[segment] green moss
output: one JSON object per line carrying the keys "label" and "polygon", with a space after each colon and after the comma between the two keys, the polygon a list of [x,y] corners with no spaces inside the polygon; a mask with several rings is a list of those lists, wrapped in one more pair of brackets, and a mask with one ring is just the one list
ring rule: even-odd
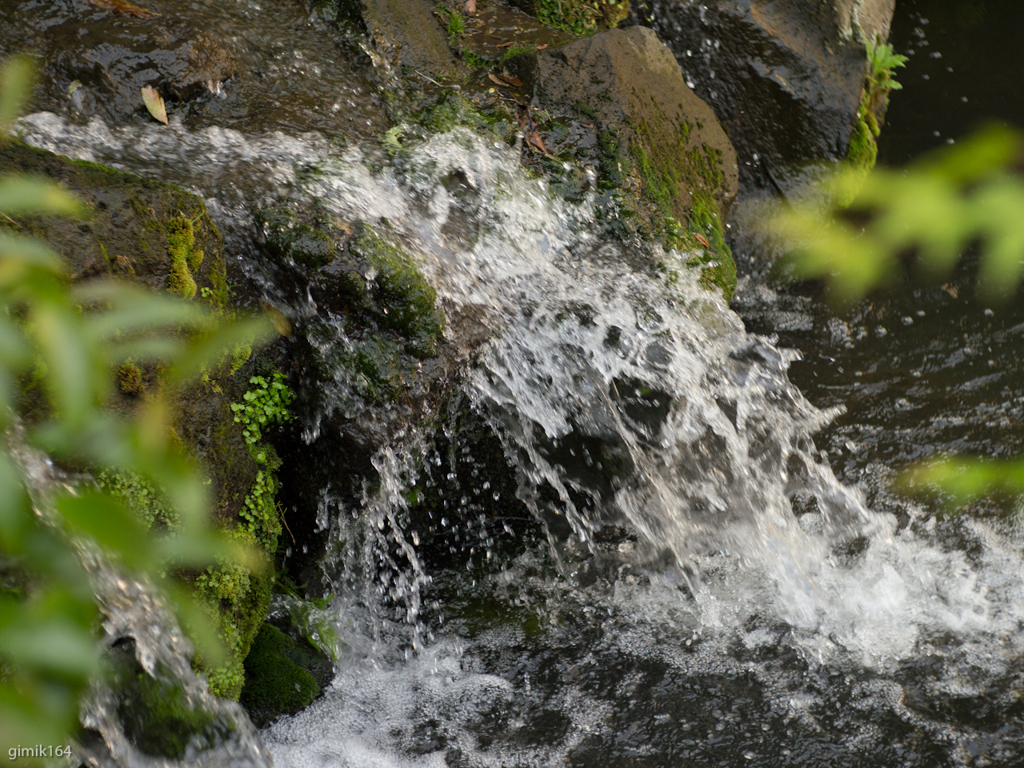
{"label": "green moss", "polygon": [[119,391],[125,396],[136,397],[142,393],[144,387],[142,373],[138,365],[131,361],[123,363],[118,369],[117,374],[117,382]]}
{"label": "green moss", "polygon": [[374,268],[377,289],[375,297],[383,312],[379,319],[383,327],[397,331],[407,338],[406,349],[413,355],[423,358],[431,356],[435,353],[437,341],[444,333],[445,319],[443,314],[436,306],[436,292],[417,270],[409,256],[396,246],[378,235],[368,227],[364,227],[349,245],[351,253]]}
{"label": "green moss", "polygon": [[548,25],[568,32],[578,37],[590,35],[602,30],[613,28],[626,18],[629,12],[629,0],[533,0],[527,4],[528,8],[539,20]]}
{"label": "green moss", "polygon": [[156,678],[139,669],[131,673],[124,671],[117,675],[119,699],[118,714],[127,736],[135,747],[147,755],[183,760],[191,750],[207,748],[228,738],[233,729],[231,723],[215,715],[194,707],[194,702],[180,686],[164,680],[158,664]]}
{"label": "green moss", "polygon": [[150,530],[159,531],[176,530],[180,525],[179,515],[167,505],[162,494],[150,483],[143,478],[132,473],[116,473],[100,472],[95,477],[97,484],[104,490],[110,493],[123,502]]}
{"label": "green moss", "polygon": [[598,142],[600,151],[599,160],[599,165],[602,177],[607,182],[617,186],[622,184],[631,171],[631,163],[623,150],[623,146],[614,133],[608,130],[602,130],[598,135]]}
{"label": "green moss", "polygon": [[319,687],[314,677],[294,660],[296,656],[296,642],[272,625],[263,624],[255,638],[245,664],[246,683],[241,696],[241,703],[262,721],[267,721],[281,714],[293,714],[307,707],[319,693]]}
{"label": "green moss", "polygon": [[168,250],[171,262],[167,285],[168,291],[187,299],[193,299],[197,291],[197,285],[193,276],[191,264],[197,262],[202,263],[202,251],[199,256],[195,256],[195,235],[192,221],[181,217],[177,217],[168,222],[166,227]]}
{"label": "green moss", "polygon": [[[690,148],[687,140],[694,127],[685,122],[674,136],[658,132],[645,124],[638,126],[635,139],[629,146],[629,153],[634,160],[644,196],[654,207],[654,214],[650,218],[652,233],[668,247],[695,254],[689,262],[691,266],[710,265],[701,270],[701,283],[709,288],[713,286],[720,288],[727,302],[735,291],[736,271],[731,251],[726,243],[715,196],[725,182],[721,167],[721,153],[705,144]],[[688,206],[681,197],[681,189],[689,193]]]}
{"label": "green moss", "polygon": [[460,125],[489,134],[500,140],[506,140],[512,131],[510,115],[506,112],[499,110],[486,114],[477,108],[464,96],[459,92],[447,89],[432,103],[419,113],[418,120],[421,126],[431,133],[445,133]]}
{"label": "green moss", "polygon": [[[265,558],[264,568],[254,569],[216,567],[199,576],[196,581],[195,591],[218,630],[225,652],[225,659],[217,666],[199,653],[194,662],[197,670],[208,677],[211,691],[222,698],[237,700],[245,683],[244,661],[249,653],[253,640],[266,616],[271,594],[272,574],[269,558]],[[243,542],[255,547],[256,543],[244,536],[240,536]]]}
{"label": "green moss", "polygon": [[856,123],[847,148],[846,159],[850,165],[867,170],[872,169],[876,164],[878,148],[876,139],[880,133],[880,127],[874,113],[872,112],[866,96],[860,107]]}

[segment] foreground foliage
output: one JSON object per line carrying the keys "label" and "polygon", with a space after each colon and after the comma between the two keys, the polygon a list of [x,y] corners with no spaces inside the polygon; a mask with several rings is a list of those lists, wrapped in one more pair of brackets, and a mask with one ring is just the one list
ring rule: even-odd
{"label": "foreground foliage", "polygon": [[[58,256],[37,240],[0,232],[0,569],[0,750],[27,744],[63,745],[75,726],[79,698],[90,681],[101,675],[100,652],[95,636],[98,619],[97,601],[84,562],[102,561],[161,583],[165,574],[219,562],[246,563],[245,549],[211,529],[209,486],[180,447],[171,424],[171,396],[178,385],[224,359],[232,349],[265,333],[263,320],[226,325],[199,305],[106,280],[70,286]],[[86,214],[79,203],[56,186],[37,178],[0,178],[0,215]],[[133,478],[160,502],[152,507],[174,510],[175,530],[152,536],[145,523],[112,492],[100,490],[88,477]],[[117,417],[105,408],[127,365],[156,364],[163,370],[162,385],[146,396],[131,417]],[[3,70],[0,94],[0,138],[8,131],[29,89],[32,67],[24,60],[13,60]],[[164,581],[165,588],[206,655],[219,656],[215,635],[202,609],[188,591]]]}
{"label": "foreground foliage", "polygon": [[[870,291],[909,272],[912,277],[938,282],[947,278],[965,250],[974,243],[981,249],[976,291],[981,301],[998,306],[1015,298],[1024,274],[1024,179],[1019,171],[1024,160],[1024,136],[998,125],[982,131],[953,147],[926,155],[905,169],[877,169],[865,176],[860,170],[845,168],[827,182],[814,198],[827,203],[810,202],[790,207],[766,221],[766,227],[790,247],[789,268],[795,278],[823,279],[837,304],[857,302]],[[917,467],[903,478],[904,488],[939,487],[953,503],[963,503],[993,491],[1024,495],[1024,459],[992,461],[981,458],[947,457]]]}

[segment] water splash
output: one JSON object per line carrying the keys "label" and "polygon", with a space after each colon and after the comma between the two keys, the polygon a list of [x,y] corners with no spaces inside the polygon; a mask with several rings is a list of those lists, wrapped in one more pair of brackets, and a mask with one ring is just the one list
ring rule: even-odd
{"label": "water splash", "polygon": [[[457,616],[441,622],[426,595],[438,575],[424,567],[406,495],[423,477],[424,439],[411,433],[375,458],[380,488],[365,488],[360,506],[340,509],[334,524],[331,573],[346,651],[335,686],[320,703],[265,733],[281,765],[587,764],[607,754],[702,760],[714,753],[784,765],[795,744],[807,745],[810,764],[861,759],[884,765],[958,764],[957,751],[973,750],[1010,766],[1024,751],[1013,736],[991,737],[992,725],[959,715],[973,705],[996,714],[1017,700],[1024,643],[1018,630],[1024,593],[1021,531],[976,521],[940,523],[926,510],[909,508],[903,520],[867,508],[859,491],[840,484],[810,437],[835,414],[814,409],[787,378],[795,354],[745,330],[740,320],[685,267],[686,256],[608,237],[616,213],[591,197],[577,204],[559,200],[543,181],[528,179],[507,149],[459,129],[427,139],[371,171],[362,150],[337,148],[319,137],[241,137],[222,132],[166,132],[159,153],[190,158],[207,173],[188,182],[222,205],[278,195],[314,196],[337,217],[390,222],[436,288],[449,318],[475,318],[474,333],[454,321],[449,340],[466,355],[465,396],[498,436],[517,477],[519,498],[548,526],[550,546],[459,580],[463,591],[510,607],[513,620],[457,638]],[[26,136],[66,148],[97,146],[76,128],[32,115]],[[162,166],[130,147],[148,145],[152,128],[113,130],[109,153],[139,158],[134,169],[160,174]],[[244,157],[255,182],[246,189],[232,173]],[[563,571],[537,571],[555,552]],[[589,560],[603,563],[583,579]],[[605,535],[622,527],[636,537]],[[481,326],[491,339],[479,347]],[[297,172],[312,163],[317,175]]]}

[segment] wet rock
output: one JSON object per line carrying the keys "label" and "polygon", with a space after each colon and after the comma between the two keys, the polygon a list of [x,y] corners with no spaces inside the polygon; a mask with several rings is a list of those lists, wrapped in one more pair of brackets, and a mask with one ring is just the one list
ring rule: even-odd
{"label": "wet rock", "polygon": [[0,173],[25,173],[47,177],[80,198],[91,212],[86,220],[77,220],[53,216],[20,217],[0,224],[23,234],[40,237],[66,259],[72,279],[106,276],[130,279],[157,290],[170,290],[191,299],[196,293],[220,307],[229,300],[220,234],[210,218],[201,199],[173,185],[148,180],[93,163],[72,160],[14,141],[0,144]]}
{"label": "wet rock", "polygon": [[240,700],[256,727],[264,727],[282,715],[297,713],[306,707],[319,695],[321,690],[333,677],[333,663],[303,640],[301,644],[271,624],[263,624],[253,643],[251,651],[245,662],[246,682]]}
{"label": "wet rock", "polygon": [[[152,86],[166,99],[186,101],[220,88],[220,84],[238,71],[238,59],[223,41],[192,23],[169,14],[148,18],[139,18],[102,9],[85,0],[77,0],[73,3],[52,3],[41,19],[38,3],[22,2],[13,4],[26,6],[25,14],[32,22],[9,19],[0,26],[1,45],[10,50],[29,48],[39,52],[41,64],[40,78],[49,101],[58,104],[70,102],[74,112],[84,117],[99,115],[115,122],[124,122],[134,114],[144,112],[140,88]],[[19,9],[11,9],[14,17],[23,12]]]}
{"label": "wet rock", "polygon": [[110,682],[116,693],[117,711],[126,738],[142,755],[179,761],[190,755],[229,741],[233,729],[231,723],[213,713],[207,712],[174,680],[173,676],[156,664],[152,675],[146,672],[136,659],[133,640],[127,638],[115,645],[109,652]]}
{"label": "wet rock", "polygon": [[705,270],[706,282],[720,286],[729,297],[735,284],[735,268],[722,236],[723,223],[737,190],[736,156],[729,139],[709,106],[689,89],[672,54],[652,30],[642,27],[611,30],[556,49],[526,54],[515,59],[510,68],[532,85],[536,103],[553,114],[570,115],[589,127],[577,140],[580,147],[598,147],[603,180],[621,187],[646,229],[672,247],[703,254],[696,261],[713,265]]}
{"label": "wet rock", "polygon": [[339,5],[350,16],[359,16],[377,52],[389,65],[405,67],[445,80],[463,80],[469,71],[464,64],[455,58],[448,44],[447,34],[435,12],[436,3],[425,0],[340,0]]}
{"label": "wet rock", "polygon": [[274,258],[292,261],[300,265],[313,268],[318,268],[330,263],[335,256],[336,246],[333,238],[323,230],[297,220],[295,213],[291,209],[281,208],[257,211],[255,215],[257,229],[262,237],[265,251]]}
{"label": "wet rock", "polygon": [[865,39],[887,38],[895,0],[787,0],[778,3],[765,0],[705,0],[681,3],[676,0],[648,0],[635,4],[635,19],[651,26],[668,43],[697,94],[711,104],[736,147],[744,186],[785,192],[800,181],[800,168],[811,162],[844,158],[856,122],[866,68]]}

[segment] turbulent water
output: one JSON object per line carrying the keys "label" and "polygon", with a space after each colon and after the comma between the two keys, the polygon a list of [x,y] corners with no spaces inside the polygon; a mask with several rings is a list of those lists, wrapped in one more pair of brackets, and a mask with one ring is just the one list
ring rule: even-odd
{"label": "turbulent water", "polygon": [[[610,211],[590,199],[568,204],[523,171],[512,151],[460,129],[408,146],[392,159],[365,149],[338,146],[316,134],[252,136],[221,128],[76,126],[43,112],[22,120],[25,141],[184,184],[202,193],[237,249],[248,226],[244,209],[282,199],[315,200],[342,220],[389,221],[417,256],[450,317],[475,317],[492,335],[481,349],[449,332],[473,357],[462,387],[470,408],[499,438],[521,502],[538,523],[506,521],[500,536],[486,532],[493,479],[482,473],[448,496],[452,512],[422,529],[409,517],[409,490],[455,471],[460,458],[433,450],[425,435],[409,435],[374,458],[381,486],[328,524],[345,557],[327,565],[337,590],[334,607],[345,648],[334,685],[306,711],[276,723],[261,734],[278,766],[663,766],[667,765],[1014,766],[1024,761],[1024,709],[1020,701],[1024,652],[1024,533],[1010,524],[972,519],[946,521],[933,510],[903,503],[873,512],[860,491],[839,483],[811,437],[838,414],[814,409],[787,376],[797,354],[753,333],[717,297],[699,289],[681,254],[656,252],[608,237]],[[463,544],[446,559],[425,557],[419,541],[451,535],[458,526]]]}

